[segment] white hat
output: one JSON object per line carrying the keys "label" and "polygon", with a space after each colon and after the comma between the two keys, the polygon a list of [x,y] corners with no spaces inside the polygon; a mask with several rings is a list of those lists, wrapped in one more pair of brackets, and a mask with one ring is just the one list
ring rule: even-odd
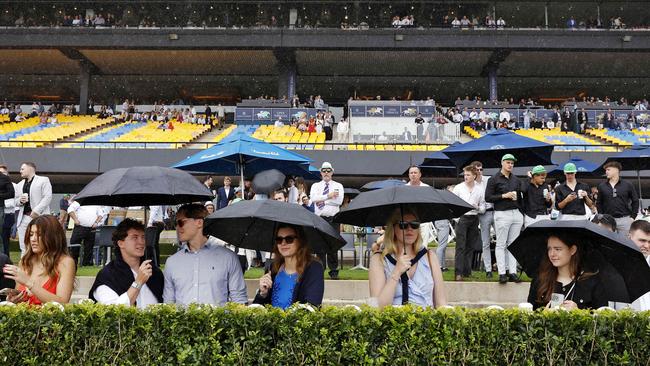
{"label": "white hat", "polygon": [[206,207],[210,205],[214,206],[214,203],[211,201],[206,201],[204,205]]}
{"label": "white hat", "polygon": [[327,162],[323,162],[322,167],[321,165],[321,170],[324,169],[330,169],[334,170],[334,169],[331,164],[332,163]]}

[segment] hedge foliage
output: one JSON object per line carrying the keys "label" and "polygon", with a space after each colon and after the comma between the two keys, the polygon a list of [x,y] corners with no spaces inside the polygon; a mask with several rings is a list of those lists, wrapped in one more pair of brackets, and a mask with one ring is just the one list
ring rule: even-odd
{"label": "hedge foliage", "polygon": [[424,310],[409,307],[378,310],[368,308],[361,310],[327,307],[313,313],[304,310],[284,311],[273,309],[254,309],[234,305],[221,308],[194,306],[183,310],[164,304],[145,311],[118,306],[66,305],[64,312],[55,307],[31,308],[26,306],[0,307],[0,365],[89,365],[112,364],[147,365],[415,365],[465,364],[478,365],[650,365],[650,313],[616,312],[589,313],[585,311],[527,312],[516,310],[495,311],[462,309]]}

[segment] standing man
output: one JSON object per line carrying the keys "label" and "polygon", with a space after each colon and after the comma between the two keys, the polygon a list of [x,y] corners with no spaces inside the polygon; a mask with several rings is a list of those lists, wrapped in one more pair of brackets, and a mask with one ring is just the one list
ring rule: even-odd
{"label": "standing man", "polygon": [[[644,256],[650,266],[650,222],[643,220],[636,220],[631,224],[629,234],[630,240],[634,242]],[[632,309],[639,311],[643,311],[650,310],[650,291],[636,300],[631,305]]]}
{"label": "standing man", "polygon": [[178,236],[181,243],[180,250],[168,258],[164,271],[164,290],[163,294],[164,302],[182,305],[187,305],[192,303],[211,304],[222,306],[229,302],[234,302],[244,304],[248,303],[246,288],[241,267],[237,255],[220,244],[216,238],[203,235],[204,220],[208,212],[202,204],[188,204],[180,207],[177,213],[176,224]]}
{"label": "standing man", "polygon": [[[499,283],[504,284],[509,281],[514,282],[521,282],[520,278],[516,275],[517,269],[517,263],[515,258],[506,248],[519,236],[523,223],[523,217],[520,210],[521,190],[521,181],[513,174],[514,164],[516,160],[512,154],[505,154],[501,160],[501,170],[487,182],[485,197],[485,201],[494,203],[494,216],[496,232],[496,247],[495,252],[499,274]],[[509,275],[505,274],[509,271]]]}
{"label": "standing man", "polygon": [[[478,215],[482,247],[482,257],[486,274],[486,278],[492,278],[491,234],[490,227],[494,228],[494,205],[486,200],[485,205],[485,210],[482,214],[480,211]],[[484,199],[488,181],[491,178],[483,175],[483,164],[479,161],[475,161],[470,164],[476,168],[477,176],[475,183],[478,187],[482,188]]]}
{"label": "standing man", "polygon": [[595,206],[589,195],[590,190],[589,186],[583,183],[577,182],[576,177],[577,169],[574,163],[566,163],[563,169],[565,176],[565,182],[555,188],[555,204],[556,208],[561,214],[560,220],[586,220],[592,214],[585,209],[585,205],[591,210],[595,210]]}
{"label": "standing man", "polygon": [[[339,183],[332,179],[334,171],[332,165],[328,162],[323,162],[320,170],[322,179],[321,181],[313,184],[310,191],[310,199],[314,206],[314,213],[329,222],[336,231],[340,232],[340,225],[332,221],[334,215],[339,212],[344,196],[344,187]],[[328,253],[316,253],[325,267],[325,262],[329,268],[329,275],[331,279],[338,279],[338,260],[337,251],[333,251]]]}
{"label": "standing man", "polygon": [[[420,187],[429,187],[429,185],[421,181],[421,176],[422,176],[420,168],[417,166],[411,166],[408,171],[409,177],[409,181],[405,185],[409,186]],[[424,244],[428,244],[431,240],[431,234],[429,234],[433,232],[433,227],[434,223],[428,222],[420,224],[420,234]],[[439,220],[435,222],[442,221],[446,222],[447,228],[447,238],[448,236],[449,224],[449,220]],[[444,225],[441,222],[441,229]],[[441,263],[441,268],[445,266]]]}
{"label": "standing man", "polygon": [[68,214],[75,224],[71,235],[70,242],[71,245],[76,244],[80,245],[80,247],[71,247],[71,254],[77,265],[78,263],[80,248],[83,247],[83,253],[82,266],[93,266],[92,254],[95,241],[96,228],[104,222],[106,213],[102,206],[94,205],[87,205],[81,206],[76,200],[68,207]]}
{"label": "standing man", "polygon": [[464,176],[464,182],[455,186],[452,192],[474,208],[460,217],[456,227],[456,243],[455,266],[455,281],[462,281],[464,277],[470,277],[472,270],[472,259],[474,251],[474,241],[479,239],[479,228],[478,213],[485,211],[483,191],[480,186],[476,186],[475,181],[477,173],[475,166],[470,165],[463,168]]}
{"label": "standing man", "polygon": [[415,118],[416,130],[416,137],[418,142],[420,142],[424,141],[424,127],[423,125],[425,121],[421,113],[418,113],[417,117]]}
{"label": "standing man", "polygon": [[224,186],[219,188],[217,191],[217,202],[216,209],[218,210],[223,208],[227,206],[231,200],[235,198],[234,190],[231,186],[231,178],[227,176],[224,179]]}
{"label": "standing man", "polygon": [[2,237],[3,251],[9,257],[9,239],[11,231],[11,227],[14,223],[15,217],[14,213],[15,205],[14,196],[15,198],[15,185],[10,181],[8,170],[5,165],[0,165],[0,216],[0,224],[2,225],[0,228],[0,236]]}
{"label": "standing man", "polygon": [[16,185],[15,198],[16,205],[20,208],[16,220],[17,232],[22,257],[25,253],[25,235],[28,224],[33,219],[41,215],[50,214],[50,205],[52,197],[52,187],[49,178],[42,176],[36,175],[36,165],[32,162],[23,162],[20,169],[20,173],[23,180]]}
{"label": "standing man", "polygon": [[620,173],[622,166],[619,162],[613,161],[604,165],[607,181],[603,182],[598,185],[598,198],[597,205],[598,213],[611,215],[616,219],[617,225],[617,231],[621,233],[629,232],[630,226],[636,217],[639,209],[639,199],[634,187],[631,183],[620,179]]}
{"label": "standing man", "polygon": [[160,266],[160,248],[159,246],[160,236],[165,227],[164,220],[164,206],[150,206],[149,217],[146,230],[145,231],[145,237],[147,248],[146,258],[154,260],[154,265]]}
{"label": "standing man", "polygon": [[551,194],[548,185],[546,185],[545,181],[547,174],[545,169],[541,164],[533,168],[531,172],[531,178],[529,183],[523,185],[523,194],[524,222],[526,227],[538,221],[551,219],[548,210],[551,208],[552,204]]}
{"label": "standing man", "polygon": [[588,127],[589,122],[588,118],[588,114],[586,112],[584,108],[582,108],[578,115],[577,120],[580,131],[579,133],[584,133],[584,132]]}

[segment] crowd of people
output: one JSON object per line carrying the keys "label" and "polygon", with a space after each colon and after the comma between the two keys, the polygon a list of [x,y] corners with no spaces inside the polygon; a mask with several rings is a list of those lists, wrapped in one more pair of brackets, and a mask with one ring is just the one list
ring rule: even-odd
{"label": "crowd of people", "polygon": [[[334,216],[351,202],[342,184],[334,180],[334,166],[324,161],[320,168],[321,180],[308,187],[301,177],[288,177],[283,186],[268,192],[255,192],[250,181],[246,180],[241,187],[233,187],[231,178],[226,176],[218,189],[210,175],[202,183],[213,192],[214,200],[183,205],[174,210],[153,205],[146,223],[124,218],[111,235],[116,257],[99,272],[89,294],[90,299],[102,304],[122,304],[141,308],[161,302],[183,305],[194,303],[222,305],[228,302],[248,304],[248,298],[243,273],[250,267],[265,267],[268,272],[260,278],[254,303],[286,308],[297,302],[321,306],[324,292],[324,270],[335,280],[339,278],[338,251],[313,253],[302,226],[283,224],[275,226],[273,252],[267,253],[240,249],[204,233],[207,218],[212,212],[236,205],[243,200],[273,200],[299,205],[328,222],[337,232],[351,229],[334,221]],[[633,184],[620,178],[621,164],[616,162],[605,163],[606,180],[592,188],[576,179],[577,167],[569,162],[563,167],[564,177],[551,186],[543,166],[534,166],[523,180],[513,175],[517,157],[506,153],[501,160],[501,169],[491,177],[483,176],[483,164],[477,160],[463,168],[463,182],[447,188],[473,208],[456,219],[422,223],[415,210],[406,206],[393,212],[384,226],[375,228],[381,235],[373,245],[370,257],[369,290],[372,304],[381,307],[408,303],[426,307],[447,305],[443,272],[447,271],[445,249],[452,229],[456,237],[455,281],[463,281],[472,275],[474,254],[480,251],[486,278],[491,278],[496,270],[499,283],[521,282],[517,260],[508,249],[524,228],[543,220],[592,221],[611,231],[630,238],[650,261],[650,223],[642,218],[639,198]],[[61,201],[62,214],[57,218],[49,213],[53,187],[48,178],[37,174],[35,163],[23,162],[20,169],[21,180],[15,184],[9,180],[7,166],[0,167],[0,200],[2,204],[4,252],[2,256],[4,281],[14,281],[14,288],[6,291],[8,301],[38,305],[47,302],[67,303],[71,300],[77,265],[93,265],[94,230],[106,223],[109,208],[82,204],[66,197]],[[581,237],[550,232],[548,237],[547,252],[531,285],[528,301],[533,307],[596,308],[607,305],[612,298],[603,275],[585,262],[585,242]],[[178,238],[178,251],[168,258],[162,271],[159,252],[160,233],[168,224],[171,216]],[[15,265],[8,260],[9,236],[4,232],[15,223],[21,254],[20,262]],[[424,187],[418,166],[411,166],[405,186]],[[634,309],[650,309],[648,295],[631,304]],[[65,233],[68,218],[75,222],[69,246]],[[438,246],[437,250],[427,249],[433,229]],[[496,237],[495,264],[492,260],[491,227]],[[549,305],[555,293],[564,294],[562,303]],[[79,248],[85,253],[79,264]]]}

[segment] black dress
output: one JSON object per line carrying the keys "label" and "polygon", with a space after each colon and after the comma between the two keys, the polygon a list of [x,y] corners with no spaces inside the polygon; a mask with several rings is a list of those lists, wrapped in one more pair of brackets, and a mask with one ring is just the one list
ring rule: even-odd
{"label": "black dress", "polygon": [[[576,303],[579,309],[596,309],[608,305],[608,301],[605,287],[602,283],[600,276],[595,274],[582,279],[577,279],[566,285],[559,282],[555,282],[555,287],[553,292],[565,295],[565,300],[570,300]],[[546,306],[550,300],[543,298],[541,303],[536,301],[537,295],[537,291],[539,284],[536,277],[531,284],[528,298],[528,302],[532,304],[534,309]]]}

